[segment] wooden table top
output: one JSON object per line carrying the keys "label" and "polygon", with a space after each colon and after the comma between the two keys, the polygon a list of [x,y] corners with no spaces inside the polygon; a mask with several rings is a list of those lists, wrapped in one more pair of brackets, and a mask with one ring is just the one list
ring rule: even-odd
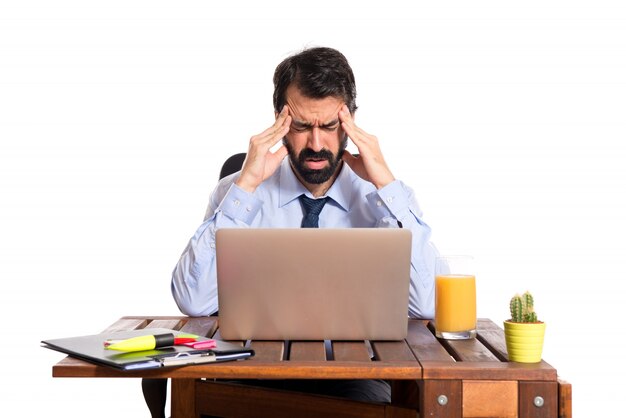
{"label": "wooden table top", "polygon": [[[166,378],[286,379],[365,378],[392,379],[452,379],[557,381],[557,370],[544,361],[534,364],[513,363],[507,361],[503,330],[489,319],[478,319],[478,337],[472,340],[450,341],[435,338],[432,323],[425,320],[408,320],[408,337],[403,341],[331,341],[328,351],[323,341],[245,341],[239,342],[255,350],[255,356],[247,360],[126,372],[68,357],[53,366],[53,377],[135,377]],[[102,331],[107,332],[147,328],[166,328],[219,339],[218,317],[193,318],[182,316],[124,316]]]}

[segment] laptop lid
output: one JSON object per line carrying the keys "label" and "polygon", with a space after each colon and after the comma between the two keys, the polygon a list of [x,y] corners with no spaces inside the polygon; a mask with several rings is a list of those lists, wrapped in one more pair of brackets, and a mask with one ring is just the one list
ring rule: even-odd
{"label": "laptop lid", "polygon": [[374,228],[312,229],[243,228],[239,229],[221,229],[216,232],[217,269],[220,335],[225,340],[324,340],[400,340],[406,337],[410,272],[411,234],[409,230]]}

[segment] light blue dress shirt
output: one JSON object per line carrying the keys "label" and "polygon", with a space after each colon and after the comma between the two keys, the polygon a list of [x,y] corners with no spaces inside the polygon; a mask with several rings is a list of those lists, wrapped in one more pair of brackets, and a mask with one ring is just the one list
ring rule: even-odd
{"label": "light blue dress shirt", "polygon": [[[240,173],[236,173],[221,180],[211,195],[204,221],[189,242],[173,272],[171,287],[174,299],[182,313],[191,316],[210,315],[218,310],[216,270],[215,231],[220,228],[247,227],[280,228],[299,228],[304,214],[298,198],[302,194],[313,197],[293,173],[288,158],[285,158],[278,170],[252,193],[248,193],[233,183]],[[345,162],[339,174],[326,194],[329,198],[319,217],[319,228],[339,228],[362,227],[397,228],[401,226],[412,231],[412,248],[408,315],[417,318],[434,318],[434,266],[437,250],[430,242],[430,227],[421,220],[421,212],[411,189],[397,180],[378,190],[370,183],[357,176]]]}

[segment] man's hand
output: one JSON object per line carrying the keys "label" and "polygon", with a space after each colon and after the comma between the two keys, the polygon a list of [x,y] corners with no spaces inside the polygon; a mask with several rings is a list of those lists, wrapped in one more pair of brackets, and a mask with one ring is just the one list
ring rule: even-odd
{"label": "man's hand", "polygon": [[379,146],[378,139],[374,136],[366,133],[355,124],[354,120],[347,107],[344,105],[339,113],[342,128],[359,150],[359,156],[355,157],[347,151],[344,151],[342,158],[352,169],[358,176],[374,184],[377,189],[379,189],[394,181],[395,179],[385,161]]}
{"label": "man's hand", "polygon": [[243,164],[239,178],[234,182],[241,188],[251,193],[254,192],[259,185],[274,173],[288,152],[284,145],[283,145],[273,153],[269,150],[276,144],[288,133],[291,123],[291,118],[288,107],[285,105],[272,126],[261,133],[251,138],[246,158]]}

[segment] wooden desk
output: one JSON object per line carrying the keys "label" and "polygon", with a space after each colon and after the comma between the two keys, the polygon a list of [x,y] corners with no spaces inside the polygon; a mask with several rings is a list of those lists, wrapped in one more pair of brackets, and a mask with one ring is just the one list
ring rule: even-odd
{"label": "wooden desk", "polygon": [[[571,418],[571,385],[557,378],[557,370],[547,363],[525,364],[507,362],[503,330],[487,318],[478,321],[478,338],[474,340],[456,341],[437,340],[433,335],[431,322],[418,320],[409,320],[409,333],[406,341],[392,342],[332,342],[332,350],[327,354],[323,342],[311,342],[255,341],[247,342],[256,352],[256,357],[243,361],[127,372],[90,364],[80,360],[68,357],[53,366],[53,377],[127,377],[172,378],[172,414],[174,418],[195,416],[196,395],[203,390],[202,379],[387,379],[403,383],[417,383],[415,392],[401,398],[399,389],[394,385],[392,405],[419,409],[421,417],[554,417]],[[119,319],[103,332],[145,328],[166,328],[219,338],[217,318],[162,317],[128,316]]]}

